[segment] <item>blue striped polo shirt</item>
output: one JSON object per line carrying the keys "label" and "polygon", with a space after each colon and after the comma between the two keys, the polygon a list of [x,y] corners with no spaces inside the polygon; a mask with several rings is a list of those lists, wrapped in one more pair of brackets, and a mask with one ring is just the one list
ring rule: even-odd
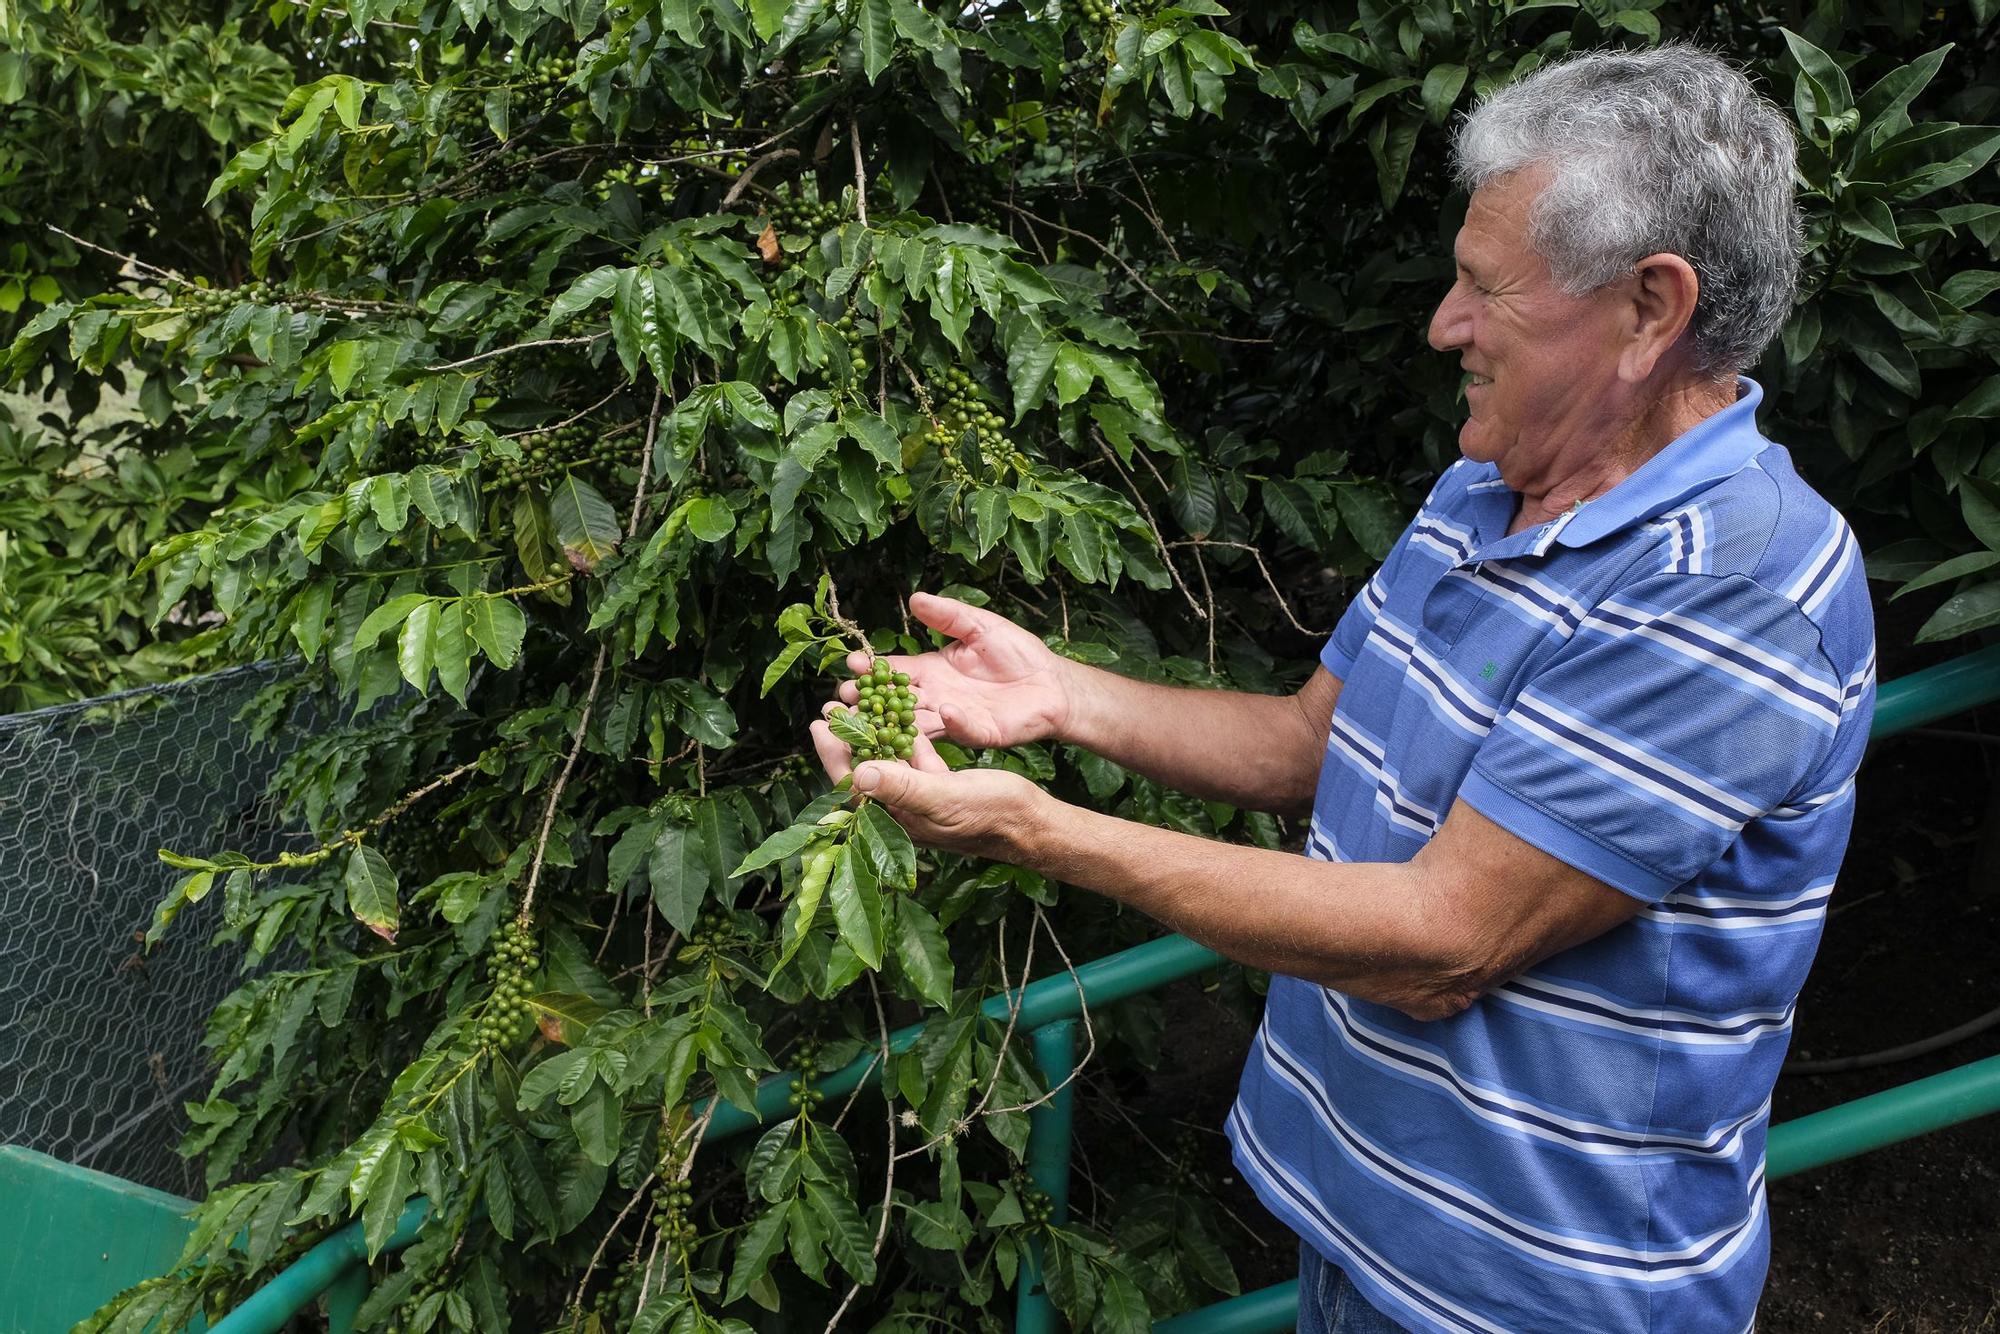
{"label": "blue striped polo shirt", "polygon": [[1606,494],[1538,528],[1507,534],[1517,501],[1492,465],[1462,460],[1448,470],[1322,651],[1324,666],[1343,682],[1318,783],[1307,854],[1322,860],[1404,862],[1422,848],[1456,800],[1645,905],[1627,923],[1497,986],[1460,1015],[1430,1023],[1298,978],[1275,977],[1228,1125],[1237,1165],[1268,1207],[1347,1273],[1377,1307],[1412,1330],[1735,1334],[1751,1326],[1769,1260],[1763,1168],[1771,1093],[1847,839],[1873,704],[1873,626],[1860,555],[1847,525],[1755,425],[1761,389],[1745,379],[1732,406],[1698,424]]}

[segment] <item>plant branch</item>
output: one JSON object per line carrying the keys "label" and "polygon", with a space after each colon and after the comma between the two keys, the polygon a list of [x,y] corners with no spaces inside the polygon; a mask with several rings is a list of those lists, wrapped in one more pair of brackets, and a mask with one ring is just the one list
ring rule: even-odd
{"label": "plant branch", "polygon": [[[884,1189],[879,1219],[870,1259],[879,1259],[886,1240],[892,1209],[897,1158],[896,1149],[897,1118],[893,1096],[885,1096],[887,1127],[887,1145]],[[891,1057],[888,1022],[875,975],[871,971],[867,978],[878,1022],[881,1067],[886,1075]],[[832,1334],[843,1315],[858,1294],[862,1285],[858,1279],[852,1283],[826,1324],[823,1334]]]}
{"label": "plant branch", "polygon": [[1122,478],[1129,493],[1145,519],[1158,551],[1176,587],[1180,590],[1197,617],[1206,617],[1207,613],[1186,585],[1173,561],[1153,513],[1131,477],[1101,434],[1093,426],[1091,434],[1101,453]]}
{"label": "plant branch", "polygon": [[850,116],[849,125],[849,136],[855,176],[857,218],[863,229],[868,226],[867,200],[866,189],[867,184],[863,158],[863,150],[857,121]]}
{"label": "plant branch", "polygon": [[1187,547],[1209,547],[1243,551],[1252,555],[1281,612],[1294,629],[1305,636],[1323,639],[1328,632],[1312,630],[1302,625],[1294,613],[1288,601],[1280,591],[1260,549],[1251,544],[1203,538],[1190,538],[1176,541],[1167,545],[1174,548]]}
{"label": "plant branch", "polygon": [[1159,305],[1178,319],[1184,318],[1176,307],[1151,286],[1127,260],[1100,240],[1088,233],[1042,217],[1008,201],[995,201],[999,206],[1024,218],[1031,222],[1048,228],[1060,234],[1087,242],[1122,269],[1133,282]]}
{"label": "plant branch", "polygon": [[[564,764],[550,792],[544,811],[526,886],[517,916],[518,923],[524,931],[531,924],[534,899],[537,891],[555,816],[563,792],[575,768],[602,680],[609,649],[609,643],[600,643],[594,660],[590,679]],[[634,501],[626,527],[627,540],[635,533],[646,495],[651,468],[652,444],[655,438],[663,402],[664,388],[657,386],[647,432],[647,448],[642,458]]]}
{"label": "plant branch", "polygon": [[457,369],[509,354],[541,347],[582,345],[597,341],[607,336],[607,332],[601,331],[594,334],[582,336],[533,340],[494,349],[455,361],[422,368],[429,373],[434,373]]}

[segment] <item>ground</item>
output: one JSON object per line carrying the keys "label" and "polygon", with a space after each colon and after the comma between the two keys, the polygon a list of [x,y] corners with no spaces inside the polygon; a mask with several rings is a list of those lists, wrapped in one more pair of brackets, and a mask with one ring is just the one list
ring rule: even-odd
{"label": "ground", "polygon": [[[1914,734],[1878,743],[1863,769],[1855,834],[1815,965],[1799,1005],[1793,1056],[1826,1058],[1878,1051],[1953,1027],[2000,1004],[2000,880],[1971,884],[1988,810],[1991,771],[2000,764],[2000,710],[1941,723],[1951,734]],[[1773,1259],[1758,1329],[1764,1334],[1965,1334],[2000,1330],[2000,1117],[1991,1117],[1772,1184]],[[1124,1108],[1164,1145],[1187,1126],[1211,1136],[1205,1156],[1230,1214],[1232,1254],[1247,1291],[1291,1276],[1296,1243],[1228,1173],[1226,1149],[1219,1134],[1250,1029],[1240,1011],[1184,983],[1169,997],[1173,1058],[1144,1080],[1117,1080]],[[1776,1090],[1774,1120],[1779,1122],[2000,1052],[1999,1026],[1931,1056],[1850,1074],[1784,1077]],[[1093,1186],[1115,1192],[1121,1172],[1150,1169],[1132,1155],[1130,1125],[1102,1115],[1079,1123],[1079,1202],[1088,1207]],[[1891,663],[1888,674],[1911,670],[1928,659]]]}

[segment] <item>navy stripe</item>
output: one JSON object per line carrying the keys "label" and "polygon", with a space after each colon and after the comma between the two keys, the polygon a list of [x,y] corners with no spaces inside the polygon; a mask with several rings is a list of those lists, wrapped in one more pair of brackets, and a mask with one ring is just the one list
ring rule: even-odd
{"label": "navy stripe", "polygon": [[1606,1003],[1578,998],[1538,986],[1531,976],[1523,975],[1504,985],[1503,990],[1527,995],[1570,1010],[1662,1032],[1694,1035],[1739,1036],[1785,1029],[1789,1019],[1742,1019],[1730,1024],[1715,1020],[1684,1020],[1665,1017],[1633,1014]]}
{"label": "navy stripe", "polygon": [[1591,619],[1612,624],[1627,631],[1649,630],[1664,636],[1676,638],[1719,657],[1725,658],[1735,665],[1820,707],[1837,713],[1843,698],[1817,690],[1817,682],[1781,674],[1723,639],[1695,635],[1684,626],[1653,619],[1643,620],[1607,606],[1593,608]]}
{"label": "navy stripe", "polygon": [[1655,768],[1649,760],[1640,760],[1615,749],[1582,732],[1538,705],[1532,697],[1525,695],[1516,700],[1516,711],[1532,714],[1542,725],[1611,762],[1618,768],[1641,771],[1651,780],[1716,813],[1732,823],[1741,824],[1746,818],[1739,808],[1722,805],[1718,800],[1663,771]]}

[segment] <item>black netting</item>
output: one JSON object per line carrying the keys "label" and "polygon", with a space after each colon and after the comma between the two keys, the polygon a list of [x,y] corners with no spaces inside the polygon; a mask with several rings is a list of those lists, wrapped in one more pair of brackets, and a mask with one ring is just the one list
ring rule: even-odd
{"label": "black netting", "polygon": [[199,1195],[199,1174],[173,1151],[186,1123],[180,1105],[204,1095],[206,1078],[200,1045],[203,1020],[234,981],[239,952],[206,948],[221,911],[219,890],[185,912],[149,957],[140,946],[156,905],[178,874],[157,860],[162,846],[198,854],[226,848],[257,855],[277,850],[281,838],[264,794],[279,752],[250,742],[250,725],[236,716],[283,668],[260,665],[0,719],[0,1140],[162,1189]]}

